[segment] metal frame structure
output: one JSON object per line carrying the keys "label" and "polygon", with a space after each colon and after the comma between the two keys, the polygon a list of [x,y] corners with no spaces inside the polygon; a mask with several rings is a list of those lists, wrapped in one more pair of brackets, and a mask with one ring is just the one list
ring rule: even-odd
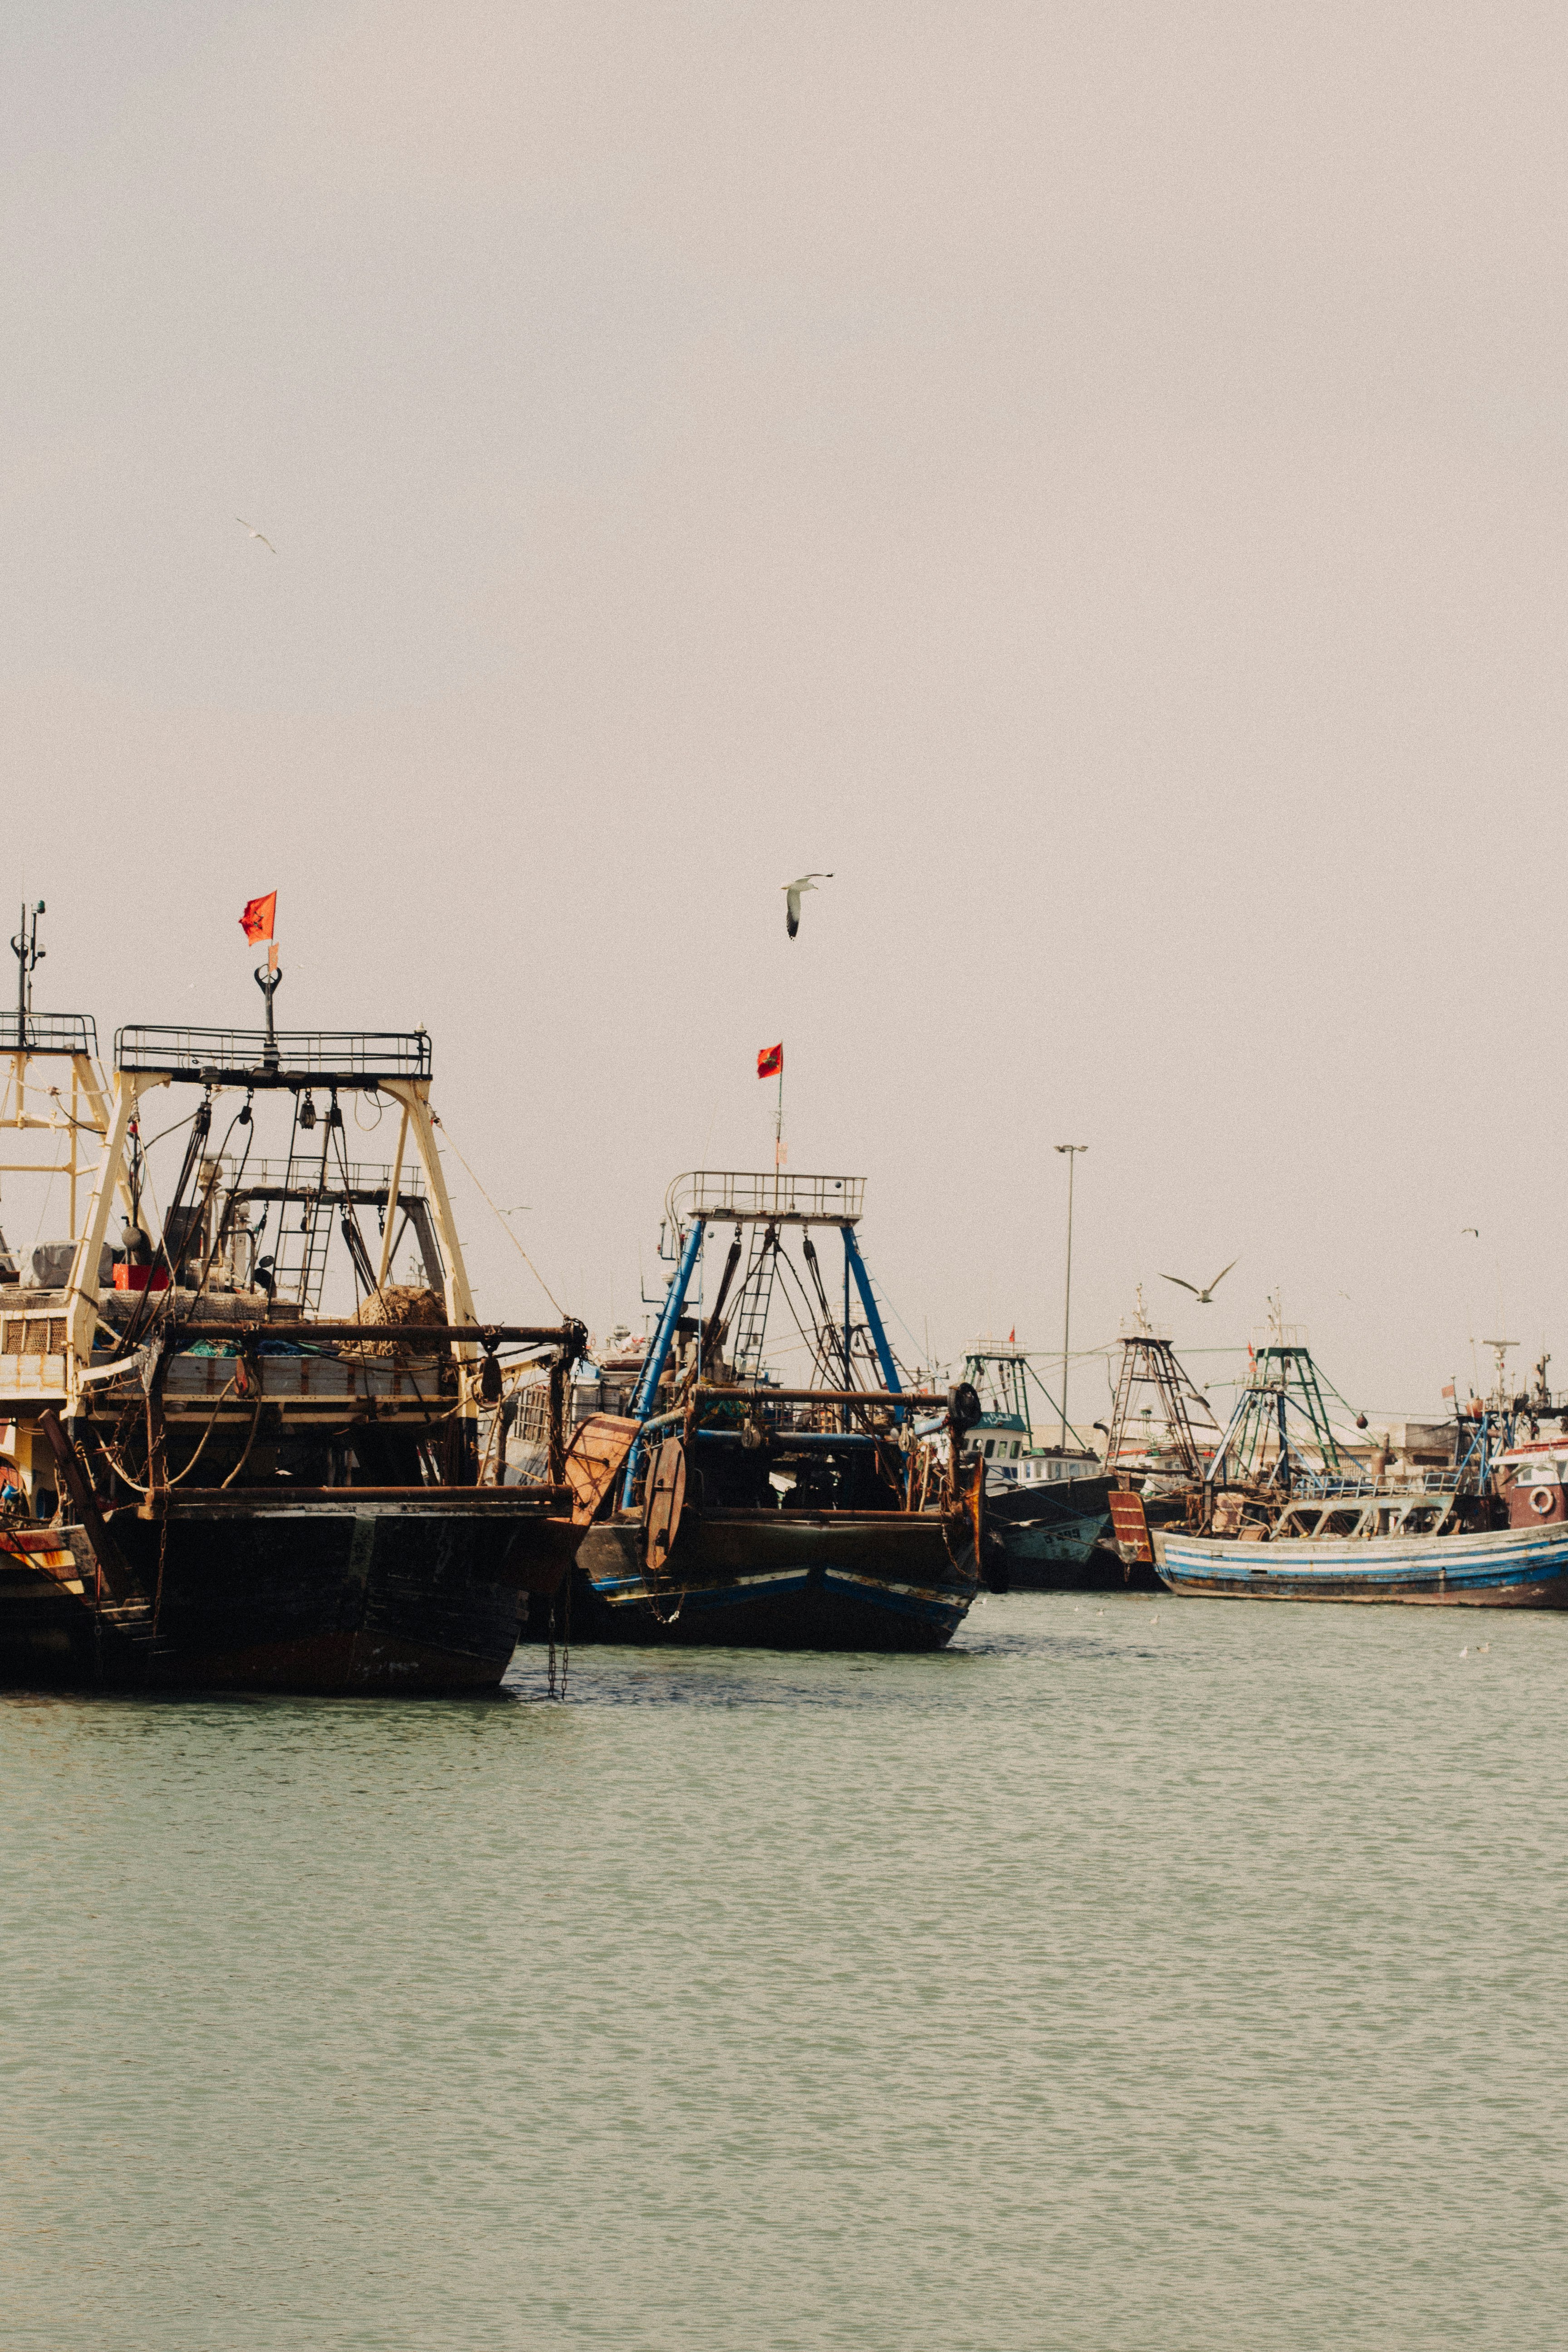
{"label": "metal frame structure", "polygon": [[666,1222],[672,1232],[683,1229],[692,1218],[721,1222],[852,1225],[862,1216],[865,1180],[858,1177],[786,1173],[779,1170],[769,1172],[727,1171],[687,1172],[674,1179],[666,1196]]}
{"label": "metal frame structure", "polygon": [[288,1087],[297,1091],[317,1086],[388,1090],[392,1081],[427,1081],[431,1073],[431,1043],[427,1033],[276,1032],[270,1024],[271,998],[268,1000],[268,1025],[263,1032],[130,1024],[116,1033],[114,1058],[116,1072],[210,1084]]}
{"label": "metal frame structure", "polygon": [[1106,1469],[1112,1473],[1133,1466],[1148,1467],[1144,1457],[1133,1454],[1126,1443],[1132,1415],[1134,1392],[1151,1388],[1154,1392],[1184,1475],[1196,1482],[1205,1475],[1205,1460],[1189,1406],[1201,1406],[1217,1441],[1222,1433],[1209,1404],[1179,1361],[1169,1336],[1154,1331],[1140,1315],[1138,1328],[1121,1334],[1122,1357],[1107,1437]]}
{"label": "metal frame structure", "polygon": [[[385,1188],[388,1200],[404,1201],[404,1163],[412,1139],[423,1179],[422,1192],[408,1186],[408,1199],[427,1201],[442,1260],[441,1285],[448,1325],[467,1328],[476,1321],[463,1256],[436,1141],[429,1096],[429,1039],[422,1031],[408,1038],[350,1033],[201,1032],[135,1027],[118,1032],[115,1085],[105,1121],[105,1150],[76,1251],[66,1295],[68,1410],[77,1399],[99,1321],[99,1273],[115,1192],[124,1187],[132,1124],[147,1094],[170,1084],[196,1085],[215,1096],[226,1087],[379,1091],[401,1108],[394,1171]],[[195,1038],[224,1041],[226,1063],[188,1055],[184,1042]],[[385,1285],[395,1219],[387,1213],[378,1284]],[[478,1350],[458,1342],[458,1359],[472,1367]],[[420,1068],[416,1077],[394,1075],[398,1060]],[[478,1407],[469,1396],[463,1410],[471,1418]]]}
{"label": "metal frame structure", "polygon": [[[84,1133],[101,1139],[108,1127],[107,1089],[99,1066],[96,1025],[91,1017],[76,1013],[35,1013],[31,1002],[33,971],[47,951],[37,944],[37,917],[46,911],[42,901],[30,909],[23,906],[21,929],[10,941],[18,964],[16,1007],[0,1015],[0,1053],[7,1057],[8,1070],[0,1093],[0,1130],[68,1135],[68,1158],[48,1167],[37,1160],[0,1161],[0,1173],[68,1177],[69,1232],[73,1238],[77,1231],[78,1188],[82,1175],[79,1139]],[[45,1112],[28,1111],[28,1067],[34,1060],[70,1063],[69,1110],[59,1085],[50,1085],[41,1098],[51,1107]]]}
{"label": "metal frame structure", "polygon": [[[731,1171],[692,1171],[675,1179],[666,1195],[666,1228],[676,1254],[675,1269],[627,1410],[630,1418],[648,1426],[711,1223],[731,1223],[735,1230],[714,1307],[699,1327],[697,1375],[722,1336],[731,1286],[743,1253],[742,1232],[755,1228],[749,1261],[731,1316],[742,1334],[733,1359],[741,1384],[724,1394],[751,1397],[759,1406],[807,1395],[837,1412],[842,1433],[849,1433],[855,1402],[875,1397],[892,1404],[895,1427],[906,1419],[905,1391],[872,1283],[854,1232],[863,1209],[863,1177]],[[778,1253],[779,1228],[789,1223],[802,1228],[804,1253],[815,1274],[817,1265],[808,1230],[816,1223],[839,1230],[844,1255],[844,1314],[841,1327],[828,1323],[821,1342],[842,1365],[842,1387],[797,1392],[780,1390],[762,1379],[762,1349]],[[852,1300],[857,1297],[883,1387],[872,1392],[856,1386],[850,1342]],[[622,1506],[629,1508],[641,1453],[641,1438],[628,1457]]]}
{"label": "metal frame structure", "polygon": [[[984,1400],[988,1387],[1001,1401],[998,1407],[985,1406],[987,1417],[994,1411],[1011,1413],[1027,1431],[1036,1451],[1050,1450],[1035,1443],[1027,1391],[1032,1381],[1053,1416],[1059,1415],[1060,1407],[1031,1360],[1030,1351],[1014,1342],[983,1343],[976,1341],[966,1353],[963,1377]],[[1069,1422],[1067,1433],[1086,1454],[1093,1452]],[[1067,1453],[1065,1444],[1058,1443],[1057,1454]]]}
{"label": "metal frame structure", "polygon": [[[1255,1349],[1246,1381],[1217,1448],[1203,1475],[1207,1489],[1235,1484],[1281,1490],[1319,1492],[1345,1479],[1346,1470],[1330,1424],[1318,1375],[1309,1349],[1300,1339],[1276,1338]],[[1293,1442],[1291,1414],[1306,1424],[1304,1436]],[[1264,1457],[1271,1435],[1276,1450],[1266,1472]],[[1306,1447],[1316,1448],[1319,1466],[1312,1466]],[[1226,1475],[1232,1464],[1237,1475]]]}

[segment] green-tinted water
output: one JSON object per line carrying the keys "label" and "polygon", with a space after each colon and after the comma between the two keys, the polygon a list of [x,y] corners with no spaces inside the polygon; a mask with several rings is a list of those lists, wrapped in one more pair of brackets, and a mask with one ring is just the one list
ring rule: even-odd
{"label": "green-tinted water", "polygon": [[0,1702],[3,2345],[64,2352],[612,2346],[658,2352],[832,2347],[892,2352],[1562,2346],[1568,2074],[1562,2021],[1568,1623],[1550,1618],[1023,1595],[978,1607],[955,1652],[910,1661],[579,1652],[567,1707],[535,1703],[542,1661],[521,1653],[510,1704]]}

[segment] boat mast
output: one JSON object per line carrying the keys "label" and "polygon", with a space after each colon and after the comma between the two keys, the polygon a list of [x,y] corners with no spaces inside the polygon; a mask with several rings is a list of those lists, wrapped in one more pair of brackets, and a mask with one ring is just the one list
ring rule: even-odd
{"label": "boat mast", "polygon": [[25,1053],[28,1044],[27,1026],[32,1006],[32,975],[37,964],[47,952],[37,944],[37,919],[47,909],[41,899],[30,911],[25,901],[21,908],[20,931],[10,942],[18,963],[16,1022],[18,1049]]}
{"label": "boat mast", "polygon": [[1077,1156],[1088,1150],[1087,1145],[1059,1144],[1054,1147],[1058,1153],[1068,1156],[1068,1188],[1062,1364],[1060,1450],[1066,1452],[1068,1428],[1068,1362],[1070,1334],[1070,1301],[1074,1177]]}

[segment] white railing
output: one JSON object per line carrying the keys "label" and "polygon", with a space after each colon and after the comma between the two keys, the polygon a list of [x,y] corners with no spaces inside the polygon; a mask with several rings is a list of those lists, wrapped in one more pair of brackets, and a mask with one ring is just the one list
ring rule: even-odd
{"label": "white railing", "polygon": [[770,1221],[854,1224],[861,1217],[865,1179],[858,1177],[789,1173],[782,1170],[774,1171],[691,1171],[674,1179],[666,1200],[667,1218],[673,1228],[685,1227],[697,1219],[744,1222]]}

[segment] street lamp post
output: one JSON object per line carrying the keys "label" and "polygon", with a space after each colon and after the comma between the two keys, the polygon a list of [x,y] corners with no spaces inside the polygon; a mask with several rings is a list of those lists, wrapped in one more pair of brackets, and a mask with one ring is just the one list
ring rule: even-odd
{"label": "street lamp post", "polygon": [[1057,1152],[1068,1156],[1068,1189],[1063,1350],[1061,1381],[1061,1450],[1066,1451],[1068,1431],[1068,1391],[1070,1332],[1070,1301],[1072,1236],[1073,1185],[1077,1155],[1088,1150],[1087,1145],[1062,1144],[1055,1147]]}

